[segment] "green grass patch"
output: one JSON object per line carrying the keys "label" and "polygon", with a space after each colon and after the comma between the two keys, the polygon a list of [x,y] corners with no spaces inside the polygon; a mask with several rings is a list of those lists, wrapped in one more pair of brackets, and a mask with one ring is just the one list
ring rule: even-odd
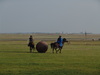
{"label": "green grass patch", "polygon": [[[91,41],[86,42],[82,41],[71,41],[71,44],[65,44],[62,50],[62,51],[61,55],[60,53],[56,54],[56,53],[53,54],[51,49],[49,45],[49,47],[48,51],[45,53],[39,53],[35,50],[33,53],[29,53],[29,47],[27,45],[27,41],[0,41],[0,75],[100,75],[100,48],[99,44],[100,42],[96,41],[90,42]],[[50,44],[51,41],[46,41]],[[42,35],[41,38],[43,37]],[[38,39],[37,42],[39,41]],[[86,44],[87,43],[89,44]]]}

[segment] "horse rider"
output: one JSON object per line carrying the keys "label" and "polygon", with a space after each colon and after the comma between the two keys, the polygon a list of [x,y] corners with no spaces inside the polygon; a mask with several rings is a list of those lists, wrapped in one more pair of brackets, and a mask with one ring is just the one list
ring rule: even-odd
{"label": "horse rider", "polygon": [[59,45],[59,47],[62,47],[63,45],[62,41],[63,42],[62,36],[59,36],[58,40],[57,38],[57,42]]}
{"label": "horse rider", "polygon": [[28,46],[30,46],[30,44],[32,44],[34,40],[33,39],[32,35],[31,34],[29,38],[29,42]]}

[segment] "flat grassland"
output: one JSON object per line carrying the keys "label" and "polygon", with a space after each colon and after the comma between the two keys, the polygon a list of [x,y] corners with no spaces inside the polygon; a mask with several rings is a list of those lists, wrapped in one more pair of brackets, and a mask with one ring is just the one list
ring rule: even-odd
{"label": "flat grassland", "polygon": [[29,48],[27,45],[30,34],[0,34],[0,75],[100,75],[100,41],[98,40],[100,36],[99,34],[92,34],[85,36],[82,34],[60,34],[62,37],[67,38],[70,40],[70,44],[65,43],[61,54],[59,52],[58,54],[54,53],[53,55],[52,50],[50,47],[50,43],[52,42],[55,42],[59,35],[59,34],[31,34],[33,35],[35,44],[40,41],[42,40],[47,42],[49,47],[46,53],[39,53],[35,50],[33,53],[29,53]]}

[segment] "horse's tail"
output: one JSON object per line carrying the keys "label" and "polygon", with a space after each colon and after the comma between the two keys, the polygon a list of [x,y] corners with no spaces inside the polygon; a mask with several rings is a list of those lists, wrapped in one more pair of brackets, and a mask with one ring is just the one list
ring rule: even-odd
{"label": "horse's tail", "polygon": [[52,49],[53,48],[53,44],[55,43],[51,43],[50,45]]}

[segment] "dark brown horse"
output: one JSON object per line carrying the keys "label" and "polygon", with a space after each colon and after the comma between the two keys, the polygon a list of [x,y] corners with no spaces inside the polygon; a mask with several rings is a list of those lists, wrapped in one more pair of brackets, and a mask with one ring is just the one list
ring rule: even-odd
{"label": "dark brown horse", "polygon": [[30,47],[30,53],[32,53],[32,50],[35,49],[35,46],[33,42],[31,42],[27,45]]}
{"label": "dark brown horse", "polygon": [[[55,43],[51,43],[50,45],[52,49],[53,54],[55,49],[56,53],[59,51],[60,54],[61,52],[61,51],[63,47],[63,46],[60,46],[57,42],[53,42]],[[69,41],[65,38],[63,38],[63,43],[62,41],[63,45],[65,45],[64,44],[66,41],[69,45]]]}

